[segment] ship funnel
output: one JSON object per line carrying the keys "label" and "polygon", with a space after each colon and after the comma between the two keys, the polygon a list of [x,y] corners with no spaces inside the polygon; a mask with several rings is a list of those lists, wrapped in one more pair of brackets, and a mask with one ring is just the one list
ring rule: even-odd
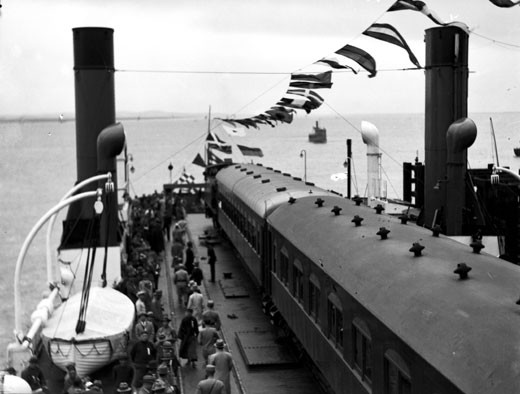
{"label": "ship funnel", "polygon": [[379,131],[375,125],[367,121],[361,121],[361,128],[362,140],[367,146],[367,179],[368,205],[371,206],[372,201],[376,206],[379,202],[375,200],[381,197],[381,154],[379,150]]}

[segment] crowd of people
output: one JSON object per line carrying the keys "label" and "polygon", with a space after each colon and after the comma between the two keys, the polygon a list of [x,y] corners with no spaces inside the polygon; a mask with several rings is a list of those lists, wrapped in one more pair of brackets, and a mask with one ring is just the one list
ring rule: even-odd
{"label": "crowd of people", "polygon": [[[201,380],[196,389],[196,394],[230,394],[230,373],[232,369],[232,355],[225,351],[225,345],[220,335],[221,321],[214,302],[206,299],[201,290],[204,276],[195,255],[192,242],[187,239],[185,213],[182,200],[156,192],[150,195],[144,195],[131,200],[131,214],[128,221],[129,236],[126,245],[126,258],[122,261],[121,273],[122,279],[116,289],[128,296],[135,305],[136,319],[127,352],[121,356],[111,370],[115,393],[143,394],[148,393],[179,393],[179,369],[203,367],[206,375],[205,379]],[[177,294],[177,306],[184,315],[177,329],[165,310],[162,291],[158,287],[161,270],[167,257],[164,248],[171,242],[171,267],[173,271],[173,281]],[[75,365],[71,362],[64,379],[63,394],[104,393],[102,381],[78,376]],[[31,386],[34,392],[48,392],[44,376],[37,362],[37,358],[33,357],[21,375]],[[208,248],[208,262],[212,263],[211,278],[214,282],[214,266],[216,256],[212,248]],[[199,347],[202,353],[203,363],[198,365]]]}

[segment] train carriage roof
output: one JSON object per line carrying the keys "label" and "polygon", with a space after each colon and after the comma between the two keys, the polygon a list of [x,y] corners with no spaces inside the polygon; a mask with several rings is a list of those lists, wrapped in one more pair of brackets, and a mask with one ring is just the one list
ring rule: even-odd
{"label": "train carriage roof", "polygon": [[[344,289],[420,355],[462,390],[469,393],[520,393],[520,307],[515,304],[520,289],[520,267],[485,254],[475,254],[470,247],[443,236],[434,237],[430,231],[412,224],[404,225],[398,219],[385,215],[377,215],[371,208],[355,206],[352,201],[336,197],[321,197],[325,200],[324,207],[318,208],[313,197],[297,199],[294,204],[281,206],[268,217],[269,224],[305,255],[317,264]],[[469,280],[460,280],[453,271],[461,261],[472,267]],[[426,247],[420,257],[415,257],[409,250],[415,241]],[[382,226],[391,231],[386,240],[382,240],[376,233]],[[355,214],[365,218],[358,228],[351,221]],[[337,217],[330,211],[335,204],[343,209]]]}
{"label": "train carriage roof", "polygon": [[252,164],[236,164],[223,169],[219,171],[216,177],[219,185],[219,193],[232,195],[242,201],[258,215],[263,218],[281,204],[287,203],[290,197],[299,198],[310,195],[317,196],[332,195],[334,194],[317,187],[310,183],[306,183],[297,178],[293,178],[288,174],[284,174],[263,166]]}

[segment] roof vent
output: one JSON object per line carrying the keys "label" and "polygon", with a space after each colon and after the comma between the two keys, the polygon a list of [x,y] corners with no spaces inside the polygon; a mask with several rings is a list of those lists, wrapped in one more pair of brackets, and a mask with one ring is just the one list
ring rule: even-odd
{"label": "roof vent", "polygon": [[317,206],[318,207],[322,207],[324,202],[324,200],[320,198],[316,198],[318,199],[315,202],[315,203]]}
{"label": "roof vent", "polygon": [[273,170],[273,167],[266,167],[266,169],[271,170]]}
{"label": "roof vent", "polygon": [[377,214],[381,214],[382,211],[386,209],[382,206],[384,205],[379,204],[375,207],[374,208]]}
{"label": "roof vent", "polygon": [[262,183],[264,184],[270,182],[270,179],[262,179],[261,182]]}
{"label": "roof vent", "polygon": [[454,273],[459,275],[459,279],[462,280],[468,279],[468,275],[469,271],[471,271],[472,268],[464,263],[459,263],[458,262],[457,267],[454,271]]}
{"label": "roof vent", "polygon": [[421,243],[415,242],[417,243],[413,243],[412,247],[408,250],[411,252],[413,252],[415,257],[417,257],[421,256],[422,251],[425,247],[420,244]]}
{"label": "roof vent", "polygon": [[339,215],[342,209],[343,208],[339,207],[337,205],[333,207],[331,211],[332,212],[337,216]]}
{"label": "roof vent", "polygon": [[235,169],[236,167],[237,169],[242,167],[241,166],[240,164],[237,165],[235,165]]}
{"label": "roof vent", "polygon": [[282,175],[289,177],[291,177],[291,174],[289,173],[283,173]]}
{"label": "roof vent", "polygon": [[252,177],[255,179],[257,179],[261,177],[261,174],[257,174]]}
{"label": "roof vent", "polygon": [[279,170],[274,170],[275,173],[281,173],[281,171]]}
{"label": "roof vent", "polygon": [[387,238],[387,237],[390,232],[391,231],[385,228],[386,227],[381,227],[377,233],[376,234],[380,236],[382,240],[388,239]]}
{"label": "roof vent", "polygon": [[243,172],[247,171],[247,168],[241,168],[240,171]]}
{"label": "roof vent", "polygon": [[305,182],[306,185],[311,186],[315,186],[315,183],[309,182]]}
{"label": "roof vent", "polygon": [[263,167],[263,164],[261,163],[254,163],[258,166]]}
{"label": "roof vent", "polygon": [[291,196],[288,201],[288,203],[292,205],[293,204],[297,201],[296,200],[295,198]]}
{"label": "roof vent", "polygon": [[253,174],[255,172],[253,171],[247,171],[246,174],[249,175]]}
{"label": "roof vent", "polygon": [[294,180],[298,181],[302,181],[302,178],[297,177],[293,177]]}
{"label": "roof vent", "polygon": [[485,248],[485,245],[483,245],[480,239],[477,239],[471,243],[470,246],[473,250],[473,253],[479,254],[481,250],[481,249]]}
{"label": "roof vent", "polygon": [[359,195],[355,195],[352,199],[352,201],[354,201],[356,205],[356,206],[360,206],[360,205],[363,200]]}
{"label": "roof vent", "polygon": [[401,222],[401,224],[407,224],[408,219],[409,221],[409,216],[407,214],[403,214],[398,217]]}
{"label": "roof vent", "polygon": [[430,230],[432,230],[432,234],[434,237],[438,237],[442,229],[440,225],[436,225]]}
{"label": "roof vent", "polygon": [[285,187],[280,187],[276,188],[277,193],[278,192],[282,192],[287,190],[287,188]]}
{"label": "roof vent", "polygon": [[353,219],[350,221],[354,223],[356,227],[360,226],[362,221],[365,219],[357,215],[355,215]]}

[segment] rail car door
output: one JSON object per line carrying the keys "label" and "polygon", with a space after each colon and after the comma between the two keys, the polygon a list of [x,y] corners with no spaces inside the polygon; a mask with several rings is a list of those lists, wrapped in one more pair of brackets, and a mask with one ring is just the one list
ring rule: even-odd
{"label": "rail car door", "polygon": [[268,224],[264,222],[262,230],[262,243],[263,247],[262,254],[263,255],[262,262],[262,280],[266,295],[267,294],[271,294],[271,276],[272,252],[272,247],[273,243],[272,236],[268,228]]}

